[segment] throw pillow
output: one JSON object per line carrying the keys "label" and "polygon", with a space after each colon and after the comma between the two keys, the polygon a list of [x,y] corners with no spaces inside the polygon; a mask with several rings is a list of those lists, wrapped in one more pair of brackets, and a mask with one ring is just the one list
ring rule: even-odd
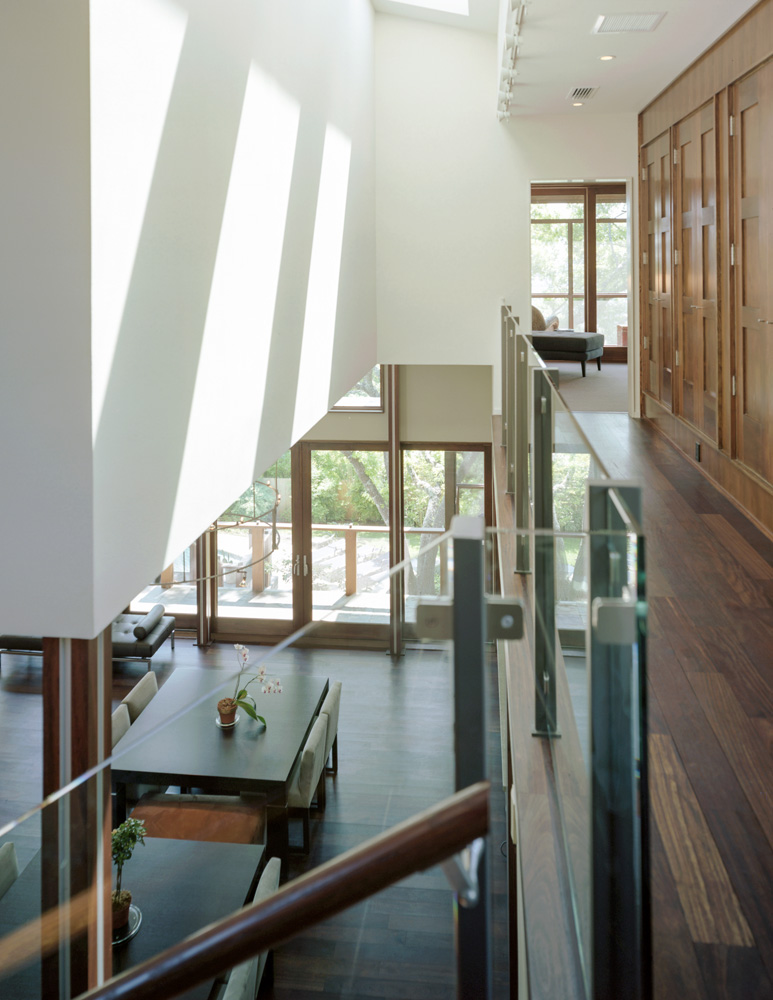
{"label": "throw pillow", "polygon": [[539,309],[533,306],[532,307],[532,330],[541,332],[545,330],[546,326],[545,320],[543,315]]}

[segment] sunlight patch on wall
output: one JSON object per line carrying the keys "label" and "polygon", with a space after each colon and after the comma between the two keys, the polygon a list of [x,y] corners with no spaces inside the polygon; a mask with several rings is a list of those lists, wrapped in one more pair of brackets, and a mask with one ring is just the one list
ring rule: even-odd
{"label": "sunlight patch on wall", "polygon": [[234,154],[211,289],[181,472],[177,491],[173,525],[193,493],[201,494],[201,455],[206,455],[209,480],[217,490],[219,483],[232,483],[236,475],[245,487],[252,480],[252,464],[259,433],[300,116],[300,106],[273,79],[253,64],[250,68]]}
{"label": "sunlight patch on wall", "polygon": [[107,389],[159,149],[187,25],[187,14],[178,6],[163,0],[100,0],[91,4],[91,95],[92,251],[92,438],[95,442]]}
{"label": "sunlight patch on wall", "polygon": [[308,283],[302,345],[292,438],[297,441],[328,409],[334,345],[342,250],[351,158],[351,140],[329,123],[325,136]]}

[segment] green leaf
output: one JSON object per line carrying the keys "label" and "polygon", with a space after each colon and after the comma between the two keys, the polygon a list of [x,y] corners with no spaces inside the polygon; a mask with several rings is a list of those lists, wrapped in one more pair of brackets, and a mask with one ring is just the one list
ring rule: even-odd
{"label": "green leaf", "polygon": [[268,726],[267,725],[265,718],[259,715],[255,716],[259,722],[260,721],[264,726]]}
{"label": "green leaf", "polygon": [[235,700],[238,701],[243,698],[246,697],[247,693],[246,688],[241,689],[236,695]]}
{"label": "green leaf", "polygon": [[251,718],[257,721],[258,717],[254,707],[250,705],[246,702],[241,701],[238,703]]}

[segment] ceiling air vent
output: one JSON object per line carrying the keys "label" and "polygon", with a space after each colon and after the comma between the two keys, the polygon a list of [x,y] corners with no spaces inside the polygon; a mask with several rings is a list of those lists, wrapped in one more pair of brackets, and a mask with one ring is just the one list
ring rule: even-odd
{"label": "ceiling air vent", "polygon": [[583,86],[585,87],[575,87],[567,96],[567,100],[574,101],[586,101],[595,96],[599,88],[595,87]]}
{"label": "ceiling air vent", "polygon": [[592,33],[600,34],[638,32],[647,32],[655,30],[665,15],[665,12],[657,12],[653,13],[626,13],[604,14],[600,15],[593,28]]}

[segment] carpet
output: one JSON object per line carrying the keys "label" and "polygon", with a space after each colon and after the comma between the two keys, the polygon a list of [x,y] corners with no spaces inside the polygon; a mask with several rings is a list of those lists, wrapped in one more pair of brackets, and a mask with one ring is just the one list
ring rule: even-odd
{"label": "carpet", "polygon": [[602,364],[602,370],[598,371],[594,360],[586,364],[587,374],[583,379],[579,363],[560,361],[545,362],[548,367],[560,369],[559,392],[569,408],[574,411],[617,412],[628,412],[628,364]]}

